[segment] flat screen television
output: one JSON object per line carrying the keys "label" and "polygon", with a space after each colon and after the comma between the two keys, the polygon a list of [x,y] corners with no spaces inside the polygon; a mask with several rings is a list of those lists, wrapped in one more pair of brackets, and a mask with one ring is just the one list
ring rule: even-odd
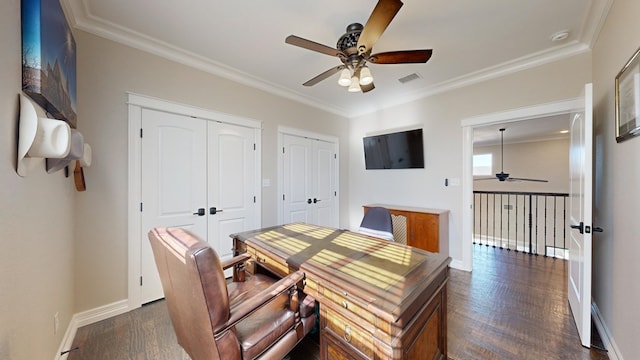
{"label": "flat screen television", "polygon": [[396,169],[419,168],[424,168],[423,129],[412,130],[385,134],[365,137],[363,139],[364,147],[365,165],[366,169]]}

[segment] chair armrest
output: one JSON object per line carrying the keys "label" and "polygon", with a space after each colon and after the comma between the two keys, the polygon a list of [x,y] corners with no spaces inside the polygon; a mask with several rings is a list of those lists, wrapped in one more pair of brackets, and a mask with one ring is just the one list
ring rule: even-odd
{"label": "chair armrest", "polygon": [[232,258],[224,261],[221,261],[221,263],[223,270],[225,270],[239,263],[245,262],[252,257],[251,256],[251,255],[247,253],[243,253]]}
{"label": "chair armrest", "polygon": [[[264,290],[230,310],[230,316],[225,327],[229,327],[234,325],[264,305],[268,303],[281,294],[286,292],[292,294],[297,297],[297,283],[301,282],[305,277],[305,273],[301,271],[296,271],[283,278]],[[296,290],[291,293],[290,289]],[[296,306],[299,306],[296,300]]]}

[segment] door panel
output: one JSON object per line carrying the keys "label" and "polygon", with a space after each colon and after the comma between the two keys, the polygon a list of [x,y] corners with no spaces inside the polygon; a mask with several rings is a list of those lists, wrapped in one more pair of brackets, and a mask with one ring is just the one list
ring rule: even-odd
{"label": "door panel", "polygon": [[307,202],[312,199],[311,166],[310,148],[308,144],[308,139],[289,135],[284,135],[283,167],[284,177],[283,175],[284,201],[284,223],[299,222],[309,223],[312,221],[310,212],[310,204]]}
{"label": "door panel", "polygon": [[254,229],[259,227],[259,210],[256,205],[256,165],[258,160],[256,154],[255,145],[256,141],[253,129],[235,125],[213,122],[208,123],[208,163],[209,195],[208,208],[216,207],[216,214],[209,214],[209,242],[223,260],[233,257],[231,234]]}
{"label": "door panel", "polygon": [[585,89],[585,110],[572,115],[570,135],[570,183],[569,222],[571,226],[569,233],[569,246],[568,296],[572,312],[583,346],[590,347],[591,327],[591,296],[592,224],[592,138],[593,134],[592,125],[592,84],[586,84]]}
{"label": "door panel", "polygon": [[336,192],[335,176],[336,172],[336,152],[334,144],[323,141],[316,140],[312,142],[312,152],[314,157],[313,166],[315,173],[313,177],[314,213],[315,211],[315,224],[322,226],[338,227],[336,206],[335,202]]}
{"label": "door panel", "polygon": [[183,227],[206,239],[206,216],[194,215],[198,208],[206,208],[206,155],[200,150],[206,146],[206,124],[201,120],[167,113],[143,109],[142,114],[142,125],[145,132],[141,142],[141,162],[142,166],[141,177],[142,184],[141,191],[143,210],[141,220],[142,231],[141,250],[142,304],[163,297],[162,288],[147,235],[149,230],[157,226]]}

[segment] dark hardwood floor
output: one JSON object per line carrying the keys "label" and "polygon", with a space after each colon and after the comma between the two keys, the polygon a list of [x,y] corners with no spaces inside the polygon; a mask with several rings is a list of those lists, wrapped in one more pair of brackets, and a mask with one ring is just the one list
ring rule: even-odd
{"label": "dark hardwood floor", "polygon": [[[452,269],[448,289],[448,354],[451,359],[460,360],[491,359],[608,359],[606,353],[582,347],[568,307],[566,291],[566,261],[474,245],[474,271],[470,273]],[[177,344],[168,315],[164,301],[158,301],[127,313],[78,329],[73,345],[80,348],[69,355],[69,360],[122,360],[126,359],[145,360],[188,360],[189,358]],[[293,360],[319,359],[318,337],[312,335],[304,339],[289,356]]]}
{"label": "dark hardwood floor", "polygon": [[582,347],[570,310],[567,298],[567,261],[540,256],[532,256],[519,252],[503,250],[482,245],[473,245],[473,273],[463,272],[452,269],[448,289],[448,356],[455,359],[609,359],[605,352]]}

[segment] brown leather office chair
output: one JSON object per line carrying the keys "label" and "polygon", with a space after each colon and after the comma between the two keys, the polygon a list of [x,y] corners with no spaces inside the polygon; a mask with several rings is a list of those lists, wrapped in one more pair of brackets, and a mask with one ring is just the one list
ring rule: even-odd
{"label": "brown leather office chair", "polygon": [[[171,320],[179,343],[193,360],[227,359],[282,359],[312,328],[315,322],[314,299],[299,292],[296,285],[304,279],[304,272],[295,272],[280,280],[261,274],[246,276],[246,282],[227,282],[222,270],[232,266],[242,264],[250,257],[246,253],[222,263],[214,250],[206,243],[188,231],[176,228],[154,228],[148,234],[161,280]],[[245,271],[238,267],[237,271]]]}

